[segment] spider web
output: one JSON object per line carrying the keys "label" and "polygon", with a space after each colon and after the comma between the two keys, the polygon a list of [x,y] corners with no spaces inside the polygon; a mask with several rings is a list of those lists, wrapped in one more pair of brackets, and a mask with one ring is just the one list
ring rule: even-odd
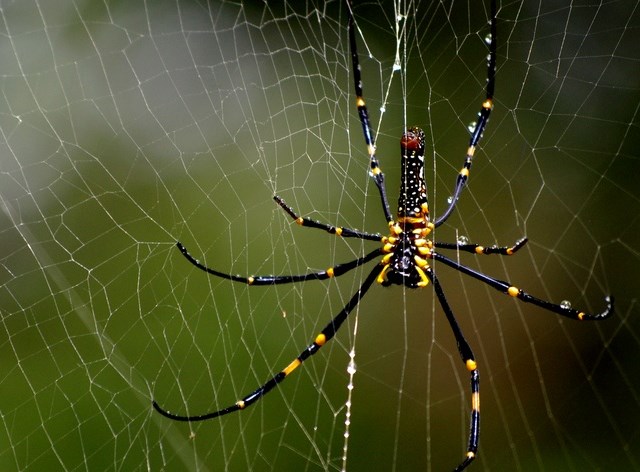
{"label": "spider web", "polygon": [[[0,184],[1,206],[0,469],[14,470],[450,470],[464,455],[470,402],[468,376],[432,291],[373,287],[333,341],[268,396],[244,412],[203,423],[174,423],[151,410],[152,398],[173,412],[200,414],[230,405],[287,364],[346,303],[370,269],[359,269],[332,281],[253,288],[210,277],[187,263],[174,245],[180,239],[194,256],[221,270],[249,275],[303,273],[353,259],[376,247],[371,243],[346,241],[295,225],[271,200],[276,193],[302,214],[336,225],[386,232],[378,195],[368,176],[368,159],[355,110],[344,2],[188,2],[0,1]],[[616,296],[616,317],[600,323],[571,322],[513,300],[444,267],[435,268],[478,361],[481,375],[482,427],[479,457],[469,470],[640,470],[640,385],[637,374],[640,346],[640,220],[638,107],[640,102],[639,17],[638,1],[498,2],[498,65],[495,108],[474,163],[469,184],[453,216],[435,233],[438,239],[509,245],[526,234],[531,242],[513,258],[451,255],[472,267],[511,282],[538,296],[598,312],[609,292]],[[399,179],[398,138],[407,124],[420,124],[429,136],[427,178],[432,213],[443,210],[464,156],[470,125],[480,107],[486,75],[488,2],[356,2],[355,11],[365,90],[393,207]]]}

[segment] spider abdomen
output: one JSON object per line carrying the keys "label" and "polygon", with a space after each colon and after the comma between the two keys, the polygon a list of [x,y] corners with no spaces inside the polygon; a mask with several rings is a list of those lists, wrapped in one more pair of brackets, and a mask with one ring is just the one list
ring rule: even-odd
{"label": "spider abdomen", "polygon": [[426,188],[424,177],[425,136],[423,131],[417,127],[412,127],[405,132],[400,140],[402,160],[401,161],[401,188],[398,203],[398,221],[405,217],[418,218],[428,216],[428,206]]}

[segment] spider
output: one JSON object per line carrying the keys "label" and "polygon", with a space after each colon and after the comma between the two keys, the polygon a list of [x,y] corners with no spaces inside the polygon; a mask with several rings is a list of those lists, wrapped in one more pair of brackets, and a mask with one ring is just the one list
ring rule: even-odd
{"label": "spider", "polygon": [[387,236],[327,224],[299,215],[278,196],[273,196],[278,205],[299,225],[319,229],[343,238],[356,238],[382,243],[379,247],[360,258],[331,267],[326,270],[297,275],[244,276],[228,274],[206,266],[193,257],[181,243],[177,241],[177,246],[185,258],[199,269],[217,277],[254,286],[294,283],[310,280],[323,280],[341,275],[373,260],[378,260],[359,288],[344,307],[294,360],[259,387],[230,406],[210,413],[185,416],[172,413],[153,401],[153,407],[162,415],[173,420],[189,422],[207,420],[247,408],[271,391],[306,360],[332,339],[348,316],[356,307],[375,282],[383,286],[400,285],[413,289],[424,287],[431,283],[454,336],[460,356],[470,375],[471,409],[467,453],[454,471],[462,471],[475,459],[478,450],[480,417],[479,370],[473,353],[456,319],[430,261],[436,261],[482,282],[502,293],[565,317],[577,320],[599,320],[609,317],[613,312],[613,297],[605,297],[606,309],[598,314],[591,314],[535,297],[511,284],[474,270],[440,253],[438,249],[460,251],[480,255],[512,255],[526,244],[527,239],[523,238],[510,247],[486,246],[461,242],[451,243],[435,241],[429,238],[432,231],[446,221],[452,213],[468,179],[474,154],[492,112],[496,69],[496,1],[491,0],[490,38],[486,88],[486,96],[482,104],[475,127],[471,134],[463,166],[457,176],[453,195],[444,213],[433,220],[430,220],[424,171],[425,135],[417,126],[407,129],[400,139],[401,157],[401,187],[396,218],[391,214],[387,197],[384,176],[376,156],[375,140],[364,98],[351,3],[347,0],[348,30],[357,108],[370,160],[370,173],[378,190],[389,231]]}

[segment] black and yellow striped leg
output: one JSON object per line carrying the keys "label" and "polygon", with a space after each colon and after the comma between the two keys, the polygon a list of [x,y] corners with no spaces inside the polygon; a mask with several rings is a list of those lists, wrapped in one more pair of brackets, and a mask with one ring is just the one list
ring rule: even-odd
{"label": "black and yellow striped leg", "polygon": [[384,253],[382,248],[377,248],[364,256],[343,264],[338,264],[325,270],[298,275],[284,275],[276,276],[272,275],[262,276],[244,276],[225,273],[211,268],[203,264],[191,255],[181,243],[177,241],[176,245],[187,260],[199,269],[217,277],[254,286],[283,284],[299,282],[310,280],[324,280],[330,278],[337,277],[349,271],[374,259]]}
{"label": "black and yellow striped leg", "polygon": [[524,302],[536,305],[544,309],[565,317],[577,320],[600,320],[608,317],[613,314],[614,302],[613,298],[609,296],[605,297],[606,307],[603,312],[595,314],[591,314],[575,309],[563,304],[555,304],[548,301],[537,298],[505,281],[500,280],[486,275],[465,266],[439,253],[433,252],[431,258],[485,283],[497,290],[508,295],[519,299]]}
{"label": "black and yellow striped leg", "polygon": [[465,459],[453,470],[457,472],[464,470],[476,457],[479,442],[480,424],[479,374],[476,362],[472,351],[462,332],[450,306],[447,301],[443,290],[436,275],[431,267],[426,267],[425,272],[432,284],[439,302],[445,314],[455,338],[461,358],[470,374],[472,408],[471,413],[469,432],[467,452]]}
{"label": "black and yellow striped leg", "polygon": [[380,242],[383,240],[383,235],[376,233],[369,233],[342,227],[337,227],[314,220],[306,217],[302,217],[295,212],[291,207],[287,205],[282,198],[278,196],[274,196],[273,198],[284,211],[298,224],[304,227],[317,228],[344,238],[350,237]]}
{"label": "black and yellow striped leg", "polygon": [[464,163],[457,177],[455,188],[448,207],[443,214],[438,217],[434,222],[436,228],[446,221],[453,211],[461,193],[465,186],[470,173],[472,161],[477,145],[482,137],[483,132],[489,119],[493,105],[493,97],[495,86],[496,60],[497,35],[496,32],[496,5],[495,0],[491,0],[491,40],[489,46],[489,57],[487,69],[487,74],[486,97],[482,104],[476,123],[474,130],[471,135]]}
{"label": "black and yellow striped leg", "polygon": [[162,415],[173,420],[189,422],[194,421],[201,421],[225,415],[229,413],[247,408],[272,390],[307,359],[315,353],[330,340],[331,340],[352,311],[359,303],[378,276],[382,266],[378,263],[369,274],[360,287],[345,306],[324,328],[316,337],[313,342],[282,370],[276,374],[264,384],[232,405],[217,411],[199,415],[187,416],[177,415],[160,407],[157,402],[153,400],[153,407]]}
{"label": "black and yellow striped leg", "polygon": [[432,246],[442,249],[449,249],[477,254],[490,255],[488,254],[512,255],[524,246],[528,242],[527,238],[522,238],[516,242],[513,246],[485,246],[477,244],[445,243],[447,242],[434,242]]}
{"label": "black and yellow striped leg", "polygon": [[352,61],[352,65],[358,115],[361,123],[364,137],[370,159],[370,171],[380,195],[382,205],[386,220],[389,224],[393,220],[388,201],[384,179],[384,175],[375,154],[375,140],[363,94],[363,85],[361,75],[361,69],[358,55],[354,21],[351,2],[347,1],[348,5],[347,11],[349,19],[348,28]]}

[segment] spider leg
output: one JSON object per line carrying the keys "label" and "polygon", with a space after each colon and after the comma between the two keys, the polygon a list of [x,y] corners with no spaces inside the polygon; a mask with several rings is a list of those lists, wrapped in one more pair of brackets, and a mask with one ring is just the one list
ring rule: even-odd
{"label": "spider leg", "polygon": [[513,246],[503,247],[495,246],[485,246],[477,244],[445,243],[447,242],[434,242],[432,246],[442,249],[452,249],[469,253],[486,255],[491,254],[508,255],[512,255],[526,244],[528,240],[527,238],[522,238],[516,242]]}
{"label": "spider leg", "polygon": [[478,447],[480,427],[480,420],[479,373],[476,362],[472,351],[462,332],[450,306],[447,301],[443,290],[432,268],[428,266],[424,270],[433,285],[436,295],[449,323],[455,338],[461,358],[470,374],[470,378],[472,399],[472,406],[468,442],[467,453],[465,458],[456,468],[453,472],[458,472],[463,470],[475,459]]}
{"label": "spider leg", "polygon": [[274,199],[283,210],[298,224],[304,227],[309,227],[321,229],[327,232],[344,238],[351,237],[367,240],[382,242],[383,240],[383,235],[376,233],[369,233],[342,227],[337,227],[304,217],[299,216],[293,209],[286,204],[282,198],[278,196],[274,196]]}
{"label": "spider leg", "polygon": [[434,223],[436,228],[446,221],[453,211],[460,195],[466,184],[469,175],[473,157],[477,145],[481,138],[489,118],[493,105],[493,97],[495,86],[497,34],[496,33],[496,7],[495,0],[491,0],[491,40],[489,46],[489,57],[487,71],[486,97],[482,104],[474,130],[471,135],[464,163],[457,177],[455,188],[449,205],[445,212],[436,219]]}
{"label": "spider leg", "polygon": [[284,275],[276,276],[272,275],[264,276],[251,276],[247,277],[225,273],[211,268],[203,264],[191,255],[181,243],[177,241],[176,245],[187,260],[199,269],[217,277],[256,286],[263,285],[273,285],[300,282],[310,280],[324,280],[330,278],[339,276],[353,269],[370,261],[383,254],[382,248],[377,248],[364,256],[343,264],[338,264],[325,270],[298,275]]}
{"label": "spider leg", "polygon": [[363,94],[363,85],[361,75],[361,69],[359,61],[355,31],[355,24],[352,11],[352,4],[347,0],[348,28],[355,90],[358,115],[361,123],[366,145],[370,159],[370,172],[379,191],[383,209],[387,223],[391,223],[393,220],[390,209],[384,181],[384,175],[375,154],[375,140],[368,113]]}
{"label": "spider leg", "polygon": [[435,260],[443,263],[461,272],[485,283],[495,289],[503,293],[519,299],[524,302],[536,305],[544,309],[565,317],[577,320],[600,320],[608,317],[613,313],[614,305],[613,297],[605,296],[606,307],[603,312],[595,314],[591,314],[558,304],[555,304],[545,300],[537,298],[505,281],[494,278],[474,270],[436,252],[432,252],[430,257]]}
{"label": "spider leg", "polygon": [[313,342],[304,349],[292,362],[261,386],[232,405],[217,411],[199,415],[187,416],[177,415],[164,409],[154,400],[153,407],[161,414],[170,419],[180,421],[201,421],[225,415],[229,413],[247,408],[272,390],[307,359],[314,354],[334,336],[348,316],[359,303],[378,276],[381,264],[377,264],[369,274],[360,287],[344,307],[324,328],[315,338]]}

